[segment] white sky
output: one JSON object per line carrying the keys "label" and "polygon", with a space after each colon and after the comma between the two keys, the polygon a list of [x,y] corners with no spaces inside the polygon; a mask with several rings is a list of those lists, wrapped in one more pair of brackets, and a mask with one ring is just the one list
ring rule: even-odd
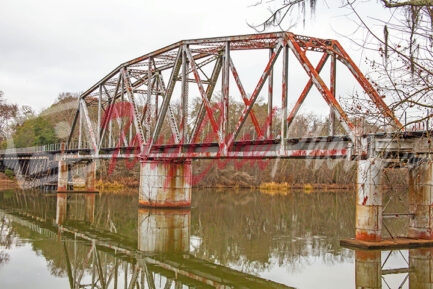
{"label": "white sky", "polygon": [[[52,0],[1,0],[0,7],[0,88],[4,93],[8,102],[20,105],[29,105],[37,112],[51,105],[62,92],[78,93],[86,90],[120,64],[131,59],[184,39],[188,39],[247,34],[256,33],[246,23],[264,19],[268,12],[263,6],[258,8],[250,7],[257,0],[222,0],[214,1],[192,0],[173,1],[141,0],[76,0],[72,1]],[[301,24],[291,32],[322,38],[331,38],[338,39],[350,53],[353,46],[347,48],[341,36],[335,34],[334,29],[343,34],[349,31],[347,26],[340,23],[349,23],[345,18],[341,9],[337,12],[324,7],[319,7],[315,18],[304,30]]]}

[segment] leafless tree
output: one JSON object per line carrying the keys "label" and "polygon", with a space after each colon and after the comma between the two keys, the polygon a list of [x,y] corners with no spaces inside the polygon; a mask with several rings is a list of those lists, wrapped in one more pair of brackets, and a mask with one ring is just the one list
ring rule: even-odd
{"label": "leafless tree", "polygon": [[[433,0],[380,0],[374,1],[340,0],[335,8],[349,9],[354,20],[359,26],[357,33],[363,32],[364,39],[357,43],[366,51],[370,52],[364,61],[369,64],[370,70],[368,74],[369,79],[397,115],[405,119],[406,128],[427,129],[433,109],[433,56]],[[255,6],[265,5],[270,12],[270,16],[262,22],[256,25],[249,25],[258,31],[263,31],[267,29],[277,27],[283,30],[294,25],[294,18],[301,17],[304,26],[308,10],[313,17],[319,0],[271,0],[255,2]],[[359,5],[370,5],[372,9],[384,9],[390,12],[390,17],[385,20],[368,17],[361,14],[358,9]],[[371,111],[367,103],[353,106],[356,115]],[[379,25],[384,28],[379,32],[375,28]],[[329,1],[321,0],[324,4],[328,5]]]}
{"label": "leafless tree", "polygon": [[18,106],[15,104],[8,104],[4,98],[4,94],[1,90],[0,93],[0,142],[4,140],[7,137],[9,125],[10,125],[9,121],[15,116],[18,110]]}

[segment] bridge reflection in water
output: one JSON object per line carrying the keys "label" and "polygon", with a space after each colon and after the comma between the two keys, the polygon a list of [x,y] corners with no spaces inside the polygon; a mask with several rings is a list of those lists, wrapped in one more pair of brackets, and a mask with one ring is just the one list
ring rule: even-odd
{"label": "bridge reflection in water", "polygon": [[[122,242],[123,237],[116,236],[114,225],[110,226],[111,230],[105,231],[97,229],[91,226],[95,219],[94,211],[95,199],[95,194],[69,194],[59,193],[56,198],[56,212],[40,212],[6,208],[0,210],[1,218],[57,241],[55,246],[49,248],[60,251],[54,253],[65,267],[69,282],[70,288],[186,288],[230,288],[292,288],[284,285],[199,259],[189,254],[190,226],[191,211],[187,210],[138,209],[138,243],[133,240]],[[24,195],[16,197],[18,203],[28,198]],[[56,223],[49,224],[49,218],[55,215]],[[48,204],[53,202],[46,199],[43,203]],[[134,248],[133,243],[137,243],[139,248]]]}
{"label": "bridge reflection in water", "polygon": [[[28,236],[30,231],[39,235],[34,240],[48,239],[47,244],[39,250],[49,262],[53,272],[62,272],[68,280],[70,288],[292,288],[288,281],[285,285],[220,265],[234,262],[224,257],[242,249],[244,255],[254,262],[268,262],[269,255],[276,254],[280,260],[289,260],[294,268],[308,249],[319,252],[317,256],[325,256],[332,252],[337,255],[335,259],[345,259],[350,263],[354,262],[354,288],[431,288],[433,283],[430,277],[433,272],[432,249],[427,248],[398,251],[367,251],[343,249],[338,247],[339,235],[352,231],[353,224],[340,222],[340,229],[336,229],[338,220],[352,220],[353,207],[345,205],[354,195],[337,193],[299,194],[272,197],[254,193],[234,193],[199,194],[195,197],[201,206],[183,210],[137,209],[134,197],[117,195],[112,198],[95,194],[69,194],[45,195],[34,193],[0,193],[0,220],[8,220],[9,224],[15,227],[17,232]],[[300,236],[312,234],[313,238],[300,240]],[[242,245],[243,239],[249,240],[248,246]],[[280,198],[289,198],[288,202],[282,203]],[[242,215],[242,207],[249,213]],[[227,235],[223,240],[217,234]],[[204,246],[195,244],[198,239]],[[330,206],[322,206],[325,200]],[[216,227],[224,228],[218,233]],[[243,228],[238,234],[237,227]],[[260,252],[259,246],[266,248]]]}

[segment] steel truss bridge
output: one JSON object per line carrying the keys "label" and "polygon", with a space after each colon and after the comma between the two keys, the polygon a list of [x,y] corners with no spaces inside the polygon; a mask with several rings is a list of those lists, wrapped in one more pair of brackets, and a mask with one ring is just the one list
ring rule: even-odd
{"label": "steel truss bridge", "polygon": [[[68,148],[72,150],[88,149],[92,157],[125,153],[145,159],[169,159],[223,158],[326,157],[341,157],[366,154],[367,147],[361,142],[362,132],[344,110],[337,99],[337,80],[346,81],[349,76],[373,103],[378,113],[386,120],[383,125],[395,132],[401,132],[402,125],[346,52],[338,41],[297,35],[287,32],[279,32],[181,41],[129,61],[120,65],[81,95],[68,140]],[[325,137],[301,137],[289,138],[289,133],[304,101],[313,94],[323,99],[329,108],[330,124]],[[343,137],[335,137],[336,123],[343,128]],[[337,73],[337,64],[343,68],[341,77]],[[290,108],[288,100],[296,102]],[[300,79],[306,82],[301,85]]]}
{"label": "steel truss bridge", "polygon": [[[430,131],[405,132],[403,126],[338,41],[298,35],[288,32],[269,33],[186,40],[175,43],[121,64],[80,96],[68,139],[60,148],[12,149],[0,152],[0,169],[13,168],[18,176],[34,184],[49,183],[59,191],[67,191],[72,165],[84,163],[87,167],[86,184],[88,190],[95,191],[95,160],[102,158],[122,158],[140,160],[139,206],[149,207],[183,207],[191,205],[192,169],[191,160],[231,158],[259,159],[280,158],[343,158],[356,161],[358,167],[357,190],[357,221],[356,236],[358,240],[381,241],[382,204],[381,179],[385,167],[408,167],[411,203],[408,214],[412,219],[408,235],[414,238],[433,240],[433,221],[424,222],[432,208],[433,196],[429,192],[433,177],[433,163],[430,159],[432,138]],[[351,117],[339,101],[337,87],[348,82],[353,83],[370,104],[366,117],[374,121],[381,130],[367,135],[357,120]],[[301,107],[314,97],[318,98],[329,112],[329,126],[327,131],[293,132],[295,119],[300,113]]]}

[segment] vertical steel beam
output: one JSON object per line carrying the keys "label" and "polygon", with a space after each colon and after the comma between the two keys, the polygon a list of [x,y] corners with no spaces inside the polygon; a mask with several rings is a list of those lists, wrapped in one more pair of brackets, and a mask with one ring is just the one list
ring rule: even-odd
{"label": "vertical steel beam", "polygon": [[188,79],[187,81],[188,62],[186,54],[188,49],[190,48],[186,45],[181,49],[183,50],[182,57],[182,69],[181,82],[182,80],[181,87],[181,111],[180,109],[181,115],[180,125],[181,135],[181,142],[185,142],[187,133],[187,128],[188,106]]}
{"label": "vertical steel beam", "polygon": [[102,147],[101,146],[101,123],[102,105],[102,85],[103,84],[99,85],[98,103],[98,107],[97,124],[97,135],[96,133],[98,148]]}
{"label": "vertical steel beam", "polygon": [[[330,71],[330,91],[331,93],[334,97],[336,100],[336,58],[335,54],[332,54],[331,58]],[[330,108],[329,123],[329,135],[331,136],[335,135],[335,112],[333,108],[333,107]]]}
{"label": "vertical steel beam", "polygon": [[[273,82],[274,68],[272,67],[269,74],[268,79],[268,103],[267,110],[269,121],[267,128],[266,135],[266,139],[270,139],[272,135],[273,119],[272,114],[273,116]],[[269,48],[269,60],[272,56],[273,54],[273,48]]]}
{"label": "vertical steel beam", "polygon": [[286,44],[283,49],[283,56],[282,79],[282,84],[281,107],[281,126],[280,131],[281,141],[281,145],[280,150],[284,151],[285,140],[287,137],[287,120],[288,88],[288,80],[289,58],[288,47]]}
{"label": "vertical steel beam", "polygon": [[227,141],[227,137],[229,125],[229,102],[230,68],[231,59],[230,52],[230,41],[225,42],[225,48],[223,68],[222,91],[222,123],[220,128],[221,136],[225,144]]}
{"label": "vertical steel beam", "polygon": [[[152,115],[151,117],[152,111],[151,106],[152,90],[152,86],[153,72],[152,74],[153,58],[149,57],[148,61],[147,80],[147,94],[146,105],[148,110],[147,113],[148,114],[144,113],[142,117],[145,118],[146,126],[146,139],[150,139],[151,131],[151,125]],[[155,95],[155,99],[157,99],[158,95]]]}
{"label": "vertical steel beam", "polygon": [[[78,146],[77,144],[78,149],[81,149],[82,147],[82,143],[83,139],[82,137],[83,131],[82,127],[83,119],[83,113],[80,113],[78,119],[79,123],[78,132]],[[68,148],[72,148],[70,147],[68,146]]]}

